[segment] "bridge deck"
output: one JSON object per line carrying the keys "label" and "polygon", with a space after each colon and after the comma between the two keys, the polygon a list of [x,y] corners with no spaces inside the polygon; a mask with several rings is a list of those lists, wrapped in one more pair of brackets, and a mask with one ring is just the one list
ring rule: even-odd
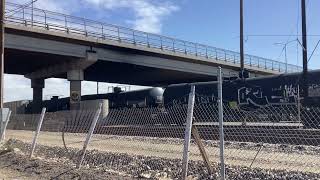
{"label": "bridge deck", "polygon": [[[239,67],[240,61],[240,57],[239,53],[205,45],[181,40],[169,37],[143,32],[127,28],[94,21],[58,13],[39,9],[33,9],[16,4],[11,3],[7,3],[7,8],[6,27],[15,28],[22,25],[29,29],[35,29],[34,32],[45,31],[52,35],[70,38],[72,37],[81,40],[107,44],[118,47],[138,50],[165,55],[175,56],[181,58],[196,60],[199,62],[209,62],[230,68],[235,68]],[[286,71],[291,72],[301,71],[301,67],[293,65],[287,65],[284,63],[256,56],[246,55],[245,58],[245,65],[248,70],[265,74],[278,74]]]}

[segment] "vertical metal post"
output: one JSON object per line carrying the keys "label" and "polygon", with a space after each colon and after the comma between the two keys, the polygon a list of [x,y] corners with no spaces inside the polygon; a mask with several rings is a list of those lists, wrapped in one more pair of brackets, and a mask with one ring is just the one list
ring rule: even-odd
{"label": "vertical metal post", "polygon": [[47,16],[45,11],[43,9],[43,12],[45,16],[45,28],[48,29],[49,29],[47,23]]}
{"label": "vertical metal post", "polygon": [[215,59],[218,60],[218,53],[216,49],[215,50]]}
{"label": "vertical metal post", "polygon": [[101,28],[102,34],[102,38],[105,39],[104,30],[104,25],[102,24]]}
{"label": "vertical metal post", "polygon": [[68,34],[69,32],[67,19],[67,16],[65,16],[65,29]]}
{"label": "vertical metal post", "polygon": [[244,40],[243,35],[244,37],[243,18],[243,0],[240,0],[240,67],[242,72],[244,69]]}
{"label": "vertical metal post", "polygon": [[224,136],[223,119],[223,105],[222,86],[223,82],[222,77],[222,71],[220,66],[218,69],[218,100],[219,118],[219,132],[220,150],[220,167],[221,165],[220,174],[221,180],[224,180],[225,178],[225,171],[224,154]]}
{"label": "vertical metal post", "polygon": [[31,24],[33,27],[34,15],[34,2],[32,2],[31,7]]}
{"label": "vertical metal post", "polygon": [[149,34],[147,32],[146,36],[147,34],[147,46],[150,47]]}
{"label": "vertical metal post", "polygon": [[121,40],[120,33],[120,29],[121,28],[117,27],[117,31],[118,39],[119,43]]}
{"label": "vertical metal post", "polygon": [[267,67],[267,60],[263,60],[265,61],[265,69],[269,69]]}
{"label": "vertical metal post", "polygon": [[284,51],[285,49],[285,72],[287,75],[288,71],[288,66],[287,53],[287,45],[286,43],[284,49],[285,47]]}
{"label": "vertical metal post", "polygon": [[99,93],[99,82],[97,82],[97,96]]}
{"label": "vertical metal post", "polygon": [[102,103],[100,103],[98,110],[96,112],[93,120],[88,133],[85,141],[84,144],[82,152],[82,155],[80,160],[78,164],[77,163],[77,168],[79,168],[80,169],[85,156],[85,155],[87,148],[92,136],[95,129],[97,123],[99,119],[102,109]]}
{"label": "vertical metal post", "polygon": [[172,45],[173,51],[174,53],[175,51],[175,42],[172,38],[172,43],[173,47]]}
{"label": "vertical metal post", "polygon": [[86,19],[83,18],[84,26],[85,36],[88,36],[87,27],[86,23]]}
{"label": "vertical metal post", "polygon": [[196,43],[195,46],[196,56],[198,56],[198,45]]}
{"label": "vertical metal post", "polygon": [[206,46],[206,58],[208,58],[208,46]]}
{"label": "vertical metal post", "polygon": [[136,46],[136,42],[135,31],[133,31],[133,42]]}
{"label": "vertical metal post", "polygon": [[[0,127],[1,129],[0,133],[1,131],[0,138],[0,142],[3,142],[5,139],[5,134],[8,123],[10,119],[11,113],[10,109],[6,118],[6,120],[7,121],[3,122],[1,117],[1,125]],[[2,116],[4,115],[2,114],[1,114]]]}
{"label": "vertical metal post", "polygon": [[3,97],[4,73],[4,39],[5,29],[4,25],[5,17],[4,18],[5,10],[5,0],[0,0],[1,1],[0,4],[1,8],[0,6],[1,13],[0,11],[0,41],[1,45],[0,50],[0,107],[2,110],[3,106]]}
{"label": "vertical metal post", "polygon": [[182,178],[183,180],[187,179],[188,166],[189,156],[190,141],[191,137],[192,127],[193,113],[195,101],[195,86],[193,85],[192,84],[189,96],[188,104],[187,119],[185,132],[184,145],[182,169]]}
{"label": "vertical metal post", "polygon": [[303,71],[302,75],[303,77],[303,85],[302,87],[303,91],[303,96],[305,101],[306,99],[309,95],[307,72],[308,72],[308,63],[307,46],[307,35],[306,18],[306,4],[305,0],[301,0],[301,5],[302,11],[301,9],[302,15],[302,38],[303,44],[302,42],[303,50]]}
{"label": "vertical metal post", "polygon": [[301,123],[301,110],[300,95],[300,86],[298,83],[297,92],[297,101],[298,115],[298,122]]}
{"label": "vertical metal post", "polygon": [[41,113],[39,121],[37,127],[33,140],[31,149],[30,154],[30,156],[28,157],[32,158],[35,148],[37,139],[41,129],[44,117],[46,112],[46,108],[43,108]]}

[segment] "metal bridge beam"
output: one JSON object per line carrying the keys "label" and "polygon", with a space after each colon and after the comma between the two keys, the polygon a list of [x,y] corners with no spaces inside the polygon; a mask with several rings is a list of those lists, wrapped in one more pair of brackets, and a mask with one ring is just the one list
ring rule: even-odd
{"label": "metal bridge beam", "polygon": [[97,58],[97,54],[94,52],[87,52],[86,58],[78,60],[73,60],[59,64],[54,65],[49,67],[46,67],[25,75],[26,78],[33,79],[44,79],[53,77],[60,74],[68,72],[71,70],[83,70],[95,63],[98,59]]}

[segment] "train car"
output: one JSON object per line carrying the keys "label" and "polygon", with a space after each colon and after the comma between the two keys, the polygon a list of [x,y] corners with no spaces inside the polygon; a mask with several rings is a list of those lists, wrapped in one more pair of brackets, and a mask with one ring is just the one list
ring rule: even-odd
{"label": "train car", "polygon": [[21,100],[23,101],[18,101],[8,102],[4,103],[4,107],[7,108],[9,108],[11,111],[11,115],[22,114],[26,113],[25,112],[26,107],[27,107],[30,102],[29,100]]}
{"label": "train car", "polygon": [[110,108],[136,108],[151,107],[155,107],[162,106],[163,104],[163,97],[164,89],[163,89],[159,87],[154,87],[156,88],[151,88],[140,90],[131,91],[125,92],[118,92],[105,94],[91,95],[87,95],[82,97],[83,101],[87,100],[104,99],[108,99],[109,101]]}
{"label": "train car", "polygon": [[[223,102],[231,109],[245,111],[256,111],[260,109],[269,109],[265,107],[296,106],[299,100],[302,104],[304,108],[301,114],[301,119],[306,127],[319,127],[319,121],[314,114],[317,112],[312,112],[312,109],[320,106],[320,70],[315,71],[309,71],[308,76],[309,98],[298,100],[299,97],[302,97],[303,90],[302,89],[302,73],[296,73],[286,74],[264,77],[230,80],[223,82]],[[183,84],[171,85],[167,87],[164,93],[164,102],[165,106],[169,106],[173,104],[184,104],[188,103],[188,95],[190,91],[191,85],[195,85],[196,93],[196,105],[207,104],[212,104],[216,103],[218,94],[217,89],[217,82],[203,82],[201,83]],[[276,119],[269,116],[278,116],[279,121],[285,119],[290,121],[290,116],[296,115],[297,111],[293,110],[290,113],[272,112],[265,111],[265,114],[261,114],[260,120],[265,119]],[[283,117],[284,114],[288,117]]]}
{"label": "train car", "polygon": [[[109,99],[109,105],[110,109],[121,108],[133,108],[154,107],[158,107],[163,105],[163,97],[164,89],[157,87],[155,88],[151,88],[133,91],[124,92],[118,91],[114,93],[101,94],[93,95],[88,95],[82,96],[81,100],[83,101],[103,99]],[[47,100],[42,102],[43,107],[46,107],[48,112],[54,112],[58,111],[69,110],[70,108],[69,102],[69,98],[63,98],[59,99],[58,97],[54,97],[50,100]],[[26,107],[26,112],[32,113],[32,109],[33,105],[32,102]]]}

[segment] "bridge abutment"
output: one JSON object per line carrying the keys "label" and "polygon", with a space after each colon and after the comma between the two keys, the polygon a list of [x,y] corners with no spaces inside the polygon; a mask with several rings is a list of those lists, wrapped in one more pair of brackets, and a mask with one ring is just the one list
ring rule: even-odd
{"label": "bridge abutment", "polygon": [[33,113],[37,113],[41,112],[43,99],[43,89],[45,86],[45,80],[43,79],[31,79],[31,86],[33,90],[33,102],[32,111]]}

